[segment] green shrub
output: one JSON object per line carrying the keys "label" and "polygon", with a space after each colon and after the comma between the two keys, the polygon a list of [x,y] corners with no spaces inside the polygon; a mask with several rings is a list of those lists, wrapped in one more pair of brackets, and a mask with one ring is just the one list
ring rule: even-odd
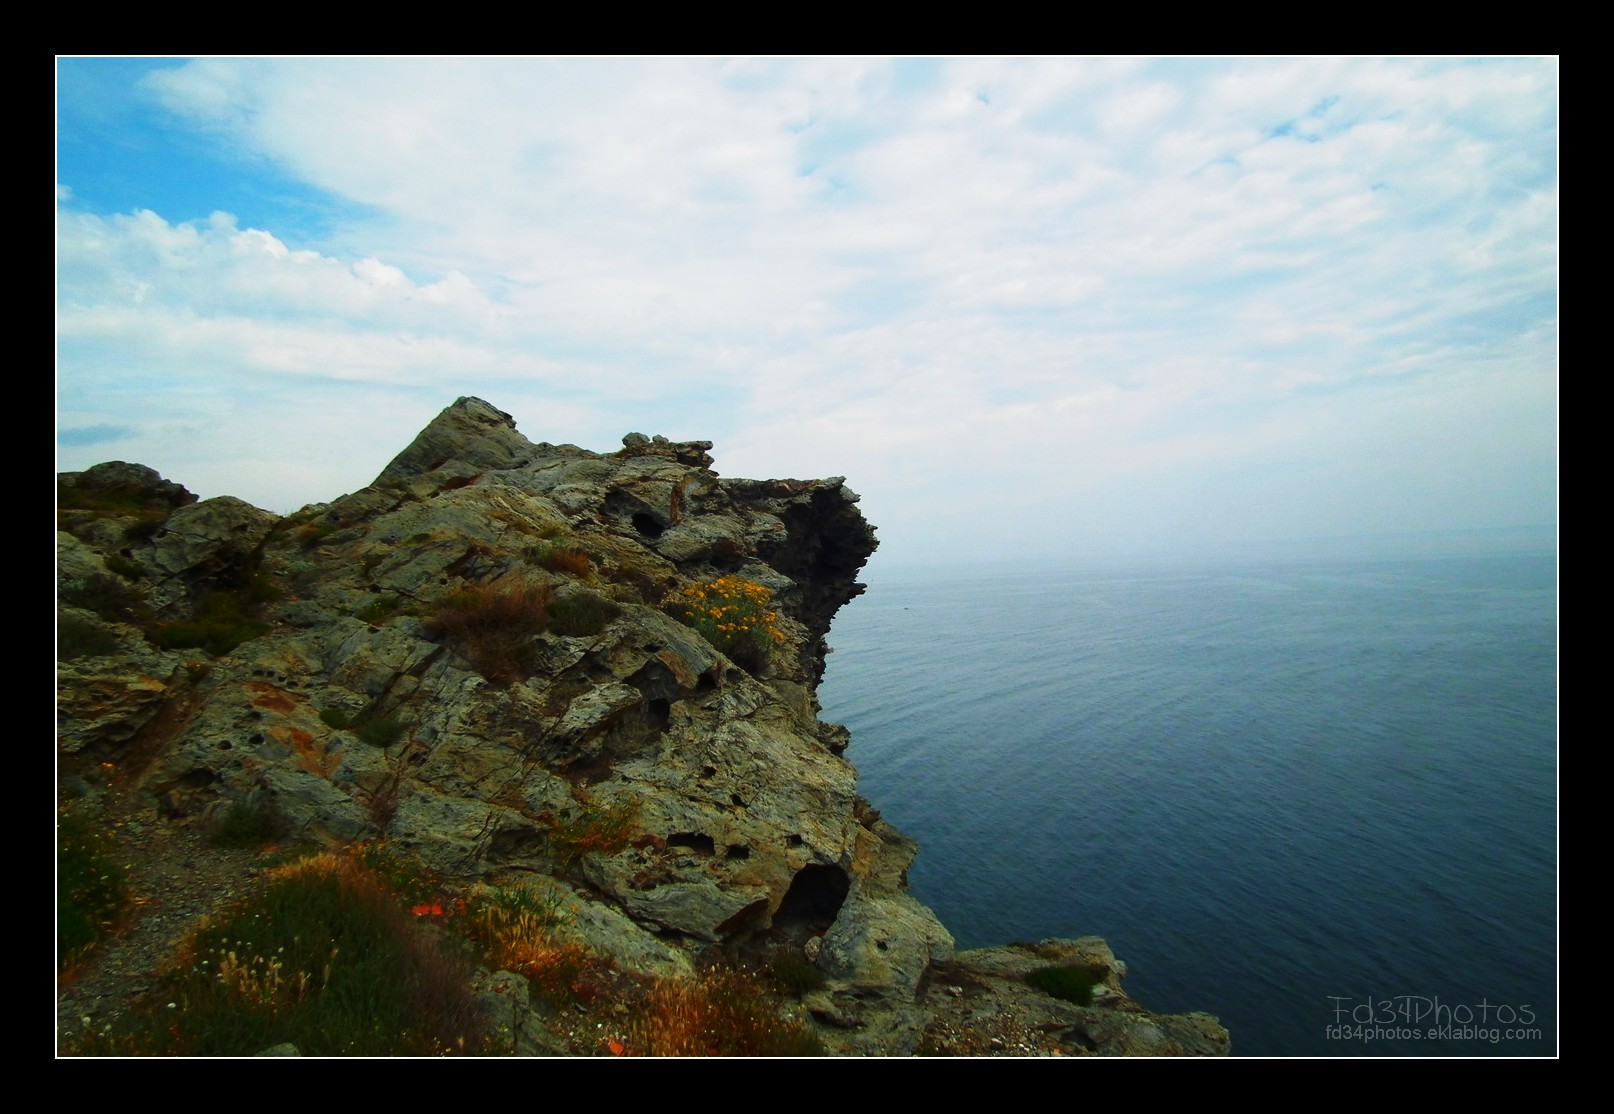
{"label": "green shrub", "polygon": [[132,1009],[115,1031],[86,1039],[77,1051],[91,1054],[136,1053],[201,1056],[249,1056],[280,1043],[293,1043],[304,1056],[425,1055],[479,1051],[484,1024],[469,989],[471,968],[466,955],[445,945],[441,934],[428,932],[384,880],[351,855],[323,853],[266,872],[257,891],[190,937],[158,997]]}
{"label": "green shrub", "polygon": [[60,616],[57,625],[57,661],[70,661],[85,657],[104,656],[117,653],[121,645],[115,635],[97,624],[70,616]]}
{"label": "green shrub", "polygon": [[361,741],[371,746],[384,749],[398,741],[409,727],[408,721],[401,715],[395,712],[388,713],[368,712],[356,718],[352,724],[354,732]]}
{"label": "green shrub", "polygon": [[271,627],[269,623],[248,619],[219,619],[215,620],[179,620],[161,624],[152,629],[148,636],[152,643],[164,649],[202,649],[215,658],[229,653],[242,644],[266,633]]}
{"label": "green shrub", "polygon": [[348,728],[350,721],[350,716],[345,710],[338,708],[329,708],[320,710],[319,715],[321,722],[335,730],[342,730]]}
{"label": "green shrub", "polygon": [[127,580],[138,580],[147,576],[144,567],[137,562],[119,555],[115,554],[105,558],[104,564],[110,571]]}
{"label": "green shrub", "polygon": [[59,966],[64,968],[85,954],[110,932],[128,904],[128,892],[110,835],[101,827],[100,818],[73,809],[58,812],[57,903],[57,941]]}
{"label": "green shrub", "polygon": [[235,585],[217,587],[207,594],[191,619],[146,624],[148,638],[153,644],[166,649],[201,648],[211,656],[221,656],[273,629],[270,624],[256,617],[262,606],[281,597],[281,589],[273,579],[257,568],[240,572]]}
{"label": "green shrub", "polygon": [[772,592],[763,585],[739,577],[725,576],[688,587],[675,595],[668,605],[668,612],[680,621],[698,631],[717,649],[753,674],[763,671],[775,650],[785,642],[785,635],[778,625],[778,614],[772,603]]}
{"label": "green shrub", "polygon": [[598,634],[620,615],[621,609],[619,605],[592,592],[578,591],[552,600],[547,609],[550,629],[561,635],[589,637]]}
{"label": "green shrub", "polygon": [[1086,965],[1047,966],[1025,974],[1025,983],[1054,997],[1083,1006],[1091,1006],[1095,986],[1102,982],[1105,973]]}
{"label": "green shrub", "polygon": [[215,825],[208,840],[215,847],[243,849],[262,847],[284,836],[287,829],[287,822],[282,812],[272,799],[263,796],[231,802]]}
{"label": "green shrub", "polygon": [[140,625],[150,621],[150,613],[141,596],[122,580],[110,575],[98,573],[64,583],[58,594],[62,602],[87,610],[109,621]]}
{"label": "green shrub", "polygon": [[769,976],[782,991],[799,996],[822,988],[826,979],[818,967],[794,950],[780,949],[774,953],[769,968]]}

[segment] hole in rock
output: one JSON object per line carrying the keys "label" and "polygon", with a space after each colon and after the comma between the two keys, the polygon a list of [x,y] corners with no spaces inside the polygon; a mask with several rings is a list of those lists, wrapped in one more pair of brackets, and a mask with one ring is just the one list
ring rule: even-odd
{"label": "hole in rock", "polygon": [[678,847],[690,849],[706,855],[711,855],[715,853],[715,842],[712,837],[699,833],[686,833],[671,833],[667,838],[666,843],[669,848]]}
{"label": "hole in rock", "polygon": [[849,889],[849,879],[845,871],[834,865],[809,864],[797,872],[774,917],[774,926],[787,934],[801,937],[824,930],[833,922],[845,900]]}
{"label": "hole in rock", "polygon": [[[660,715],[665,716],[670,708],[671,701],[681,698],[683,693],[672,671],[660,661],[652,660],[628,678],[626,682],[636,688],[650,701],[661,705]],[[652,706],[652,714],[658,714]]]}
{"label": "hole in rock", "polygon": [[647,717],[654,729],[661,733],[667,731],[670,724],[670,702],[665,699],[653,699],[648,702],[647,709]]}

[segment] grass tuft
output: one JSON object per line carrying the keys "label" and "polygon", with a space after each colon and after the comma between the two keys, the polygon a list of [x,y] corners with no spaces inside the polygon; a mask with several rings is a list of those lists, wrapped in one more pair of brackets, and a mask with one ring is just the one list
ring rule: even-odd
{"label": "grass tuft", "polygon": [[351,727],[361,742],[380,749],[384,749],[392,745],[400,739],[408,729],[409,721],[398,713],[365,712],[351,721]]}
{"label": "grass tuft", "polygon": [[548,626],[547,608],[553,596],[549,586],[513,576],[489,582],[468,585],[444,595],[435,605],[425,624],[430,636],[451,639],[474,669],[494,684],[506,684],[526,677],[531,671],[532,639]]}
{"label": "grass tuft", "polygon": [[520,885],[479,888],[467,901],[465,925],[468,936],[483,951],[492,968],[515,971],[527,977],[534,991],[553,1004],[561,1004],[576,998],[585,971],[602,962],[581,945],[556,938],[555,929],[559,921],[559,899]]}
{"label": "grass tuft", "polygon": [[526,561],[531,565],[551,571],[562,572],[578,577],[587,577],[593,570],[593,562],[588,552],[574,544],[561,541],[543,541],[527,547],[523,555]]}
{"label": "grass tuft", "polygon": [[603,804],[585,796],[580,802],[578,808],[554,823],[548,837],[548,845],[561,872],[569,869],[584,854],[614,855],[631,845],[641,823],[640,809],[636,803],[621,800]]}
{"label": "grass tuft", "polygon": [[590,637],[598,634],[621,614],[619,605],[592,592],[578,591],[555,599],[549,604],[548,613],[551,630],[560,635]]}
{"label": "grass tuft", "polygon": [[107,656],[117,653],[120,647],[119,641],[114,634],[97,624],[70,616],[63,616],[58,619],[57,630],[57,661],[70,661],[86,657]]}
{"label": "grass tuft", "polygon": [[774,953],[768,969],[770,978],[782,991],[799,997],[807,993],[821,989],[825,983],[825,977],[820,969],[802,955],[793,950],[780,949]]}
{"label": "grass tuft", "polygon": [[99,817],[75,809],[58,812],[57,887],[57,941],[59,966],[65,969],[88,952],[109,933],[128,905],[129,896],[122,868],[117,861],[113,841],[100,825]]}
{"label": "grass tuft", "polygon": [[260,848],[283,837],[288,827],[285,816],[274,801],[266,797],[233,801],[222,814],[209,837],[209,841],[214,847],[243,849]]}
{"label": "grass tuft", "polygon": [[824,1055],[824,1050],[816,1035],[804,1023],[782,1019],[757,975],[736,969],[713,967],[692,979],[661,979],[652,986],[645,1008],[631,1029],[627,1050],[643,1056],[799,1056]]}
{"label": "grass tuft", "polygon": [[1033,987],[1061,1000],[1069,1001],[1081,1006],[1091,1006],[1094,988],[1103,980],[1104,972],[1087,965],[1065,965],[1039,968],[1025,974],[1025,982]]}
{"label": "grass tuft", "polygon": [[62,602],[87,610],[108,621],[145,625],[151,621],[151,615],[141,595],[120,578],[98,573],[64,583],[59,592],[59,598]]}
{"label": "grass tuft", "polygon": [[354,856],[326,852],[267,871],[257,892],[193,934],[183,945],[180,961],[156,997],[132,1009],[116,1030],[86,1037],[76,1051],[87,1054],[251,1055],[280,1043],[293,1043],[304,1056],[429,1055],[480,1050],[483,1023],[470,991],[471,966],[465,956],[442,946],[440,934],[426,930],[383,879]]}

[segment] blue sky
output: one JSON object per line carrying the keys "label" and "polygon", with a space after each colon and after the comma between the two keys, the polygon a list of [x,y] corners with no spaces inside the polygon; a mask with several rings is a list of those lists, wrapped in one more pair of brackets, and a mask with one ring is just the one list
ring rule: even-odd
{"label": "blue sky", "polygon": [[57,468],[121,459],[144,462],[205,497],[228,493],[281,513],[364,487],[442,406],[472,393],[513,414],[526,437],[610,452],[628,430],[715,442],[716,470],[727,476],[847,476],[892,562],[1207,554],[1331,537],[1557,525],[1557,59],[1480,59],[169,59],[61,58],[57,66]]}

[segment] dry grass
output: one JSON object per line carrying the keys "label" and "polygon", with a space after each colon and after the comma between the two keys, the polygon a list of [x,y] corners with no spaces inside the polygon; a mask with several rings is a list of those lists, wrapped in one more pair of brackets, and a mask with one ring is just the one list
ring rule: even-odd
{"label": "dry grass", "polygon": [[822,1046],[806,1024],[781,1018],[761,978],[743,970],[711,967],[695,979],[662,979],[653,984],[644,1011],[634,1023],[625,1049],[632,1054],[655,1056],[800,1056],[825,1054]]}
{"label": "dry grass", "polygon": [[601,962],[582,946],[556,937],[559,912],[558,902],[521,886],[494,887],[475,896],[466,909],[466,930],[493,968],[515,971],[527,977],[534,991],[553,1002],[577,996],[585,970]]}
{"label": "dry grass", "polygon": [[562,572],[578,577],[588,577],[593,570],[594,563],[588,552],[576,545],[558,541],[546,541],[535,544],[526,550],[524,556],[529,563],[551,571]]}
{"label": "dry grass", "polygon": [[431,616],[425,621],[428,634],[453,640],[468,663],[491,682],[505,684],[524,678],[530,671],[530,641],[545,629],[549,621],[547,611],[553,596],[551,587],[513,574],[490,582],[468,585],[449,593],[438,601]]}

